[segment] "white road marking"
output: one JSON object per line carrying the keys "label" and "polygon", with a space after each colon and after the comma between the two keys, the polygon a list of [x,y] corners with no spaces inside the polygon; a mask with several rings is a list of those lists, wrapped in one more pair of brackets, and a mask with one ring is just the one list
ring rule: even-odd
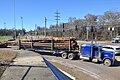
{"label": "white road marking", "polygon": [[56,68],[58,69],[63,73],[69,77],[73,80],[75,80],[75,77],[74,77],[66,72],[60,69],[60,68]]}

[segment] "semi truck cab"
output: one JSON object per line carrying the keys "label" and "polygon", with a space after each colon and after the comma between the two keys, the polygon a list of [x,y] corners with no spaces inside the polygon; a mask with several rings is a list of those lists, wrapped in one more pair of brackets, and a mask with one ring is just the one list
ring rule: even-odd
{"label": "semi truck cab", "polygon": [[80,47],[80,58],[83,59],[89,59],[90,61],[94,60],[98,62],[103,62],[104,65],[109,66],[110,66],[114,64],[115,56],[114,52],[110,51],[103,50],[101,45],[89,44],[82,44]]}
{"label": "semi truck cab", "polygon": [[79,58],[85,60],[93,61],[98,62],[102,62],[104,65],[109,66],[113,65],[115,60],[115,52],[111,51],[110,51],[103,49],[103,46],[95,44],[93,44],[85,43],[87,44],[83,44],[79,46],[79,50],[78,51],[74,50],[70,50],[69,52],[69,50],[65,51],[60,51],[60,53],[62,57],[62,58],[67,59],[67,58],[73,60],[74,59],[78,59]]}

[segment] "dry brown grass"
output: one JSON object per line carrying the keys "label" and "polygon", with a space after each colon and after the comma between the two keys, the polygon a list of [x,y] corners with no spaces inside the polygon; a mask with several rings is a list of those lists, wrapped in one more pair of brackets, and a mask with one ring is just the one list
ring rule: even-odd
{"label": "dry brown grass", "polygon": [[16,53],[12,51],[6,50],[0,50],[0,61],[9,61],[13,60],[16,56]]}
{"label": "dry brown grass", "polygon": [[12,51],[6,50],[0,50],[0,78],[1,76],[5,70],[7,66],[1,66],[1,64],[10,64],[16,56],[16,53]]}

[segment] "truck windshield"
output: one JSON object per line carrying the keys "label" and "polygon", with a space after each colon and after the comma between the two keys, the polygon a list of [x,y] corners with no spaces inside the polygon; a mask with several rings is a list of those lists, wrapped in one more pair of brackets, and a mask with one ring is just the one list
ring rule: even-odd
{"label": "truck windshield", "polygon": [[112,47],[103,47],[103,49],[109,49],[114,50]]}
{"label": "truck windshield", "polygon": [[96,48],[94,48],[95,51],[99,51],[98,50],[97,46]]}
{"label": "truck windshield", "polygon": [[120,37],[116,37],[116,38],[120,38]]}

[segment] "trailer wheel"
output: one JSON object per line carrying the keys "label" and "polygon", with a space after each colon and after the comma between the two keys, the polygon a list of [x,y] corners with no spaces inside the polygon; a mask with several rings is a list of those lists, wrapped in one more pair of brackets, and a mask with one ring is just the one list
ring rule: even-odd
{"label": "trailer wheel", "polygon": [[63,52],[62,54],[62,58],[67,59],[68,57],[67,53]]}
{"label": "trailer wheel", "polygon": [[75,55],[73,53],[69,53],[71,54],[68,54],[68,59],[73,60]]}
{"label": "trailer wheel", "polygon": [[116,40],[115,39],[115,43],[118,43],[120,41]]}
{"label": "trailer wheel", "polygon": [[109,67],[110,66],[112,65],[112,61],[109,59],[105,59],[103,63],[104,63],[104,65]]}

